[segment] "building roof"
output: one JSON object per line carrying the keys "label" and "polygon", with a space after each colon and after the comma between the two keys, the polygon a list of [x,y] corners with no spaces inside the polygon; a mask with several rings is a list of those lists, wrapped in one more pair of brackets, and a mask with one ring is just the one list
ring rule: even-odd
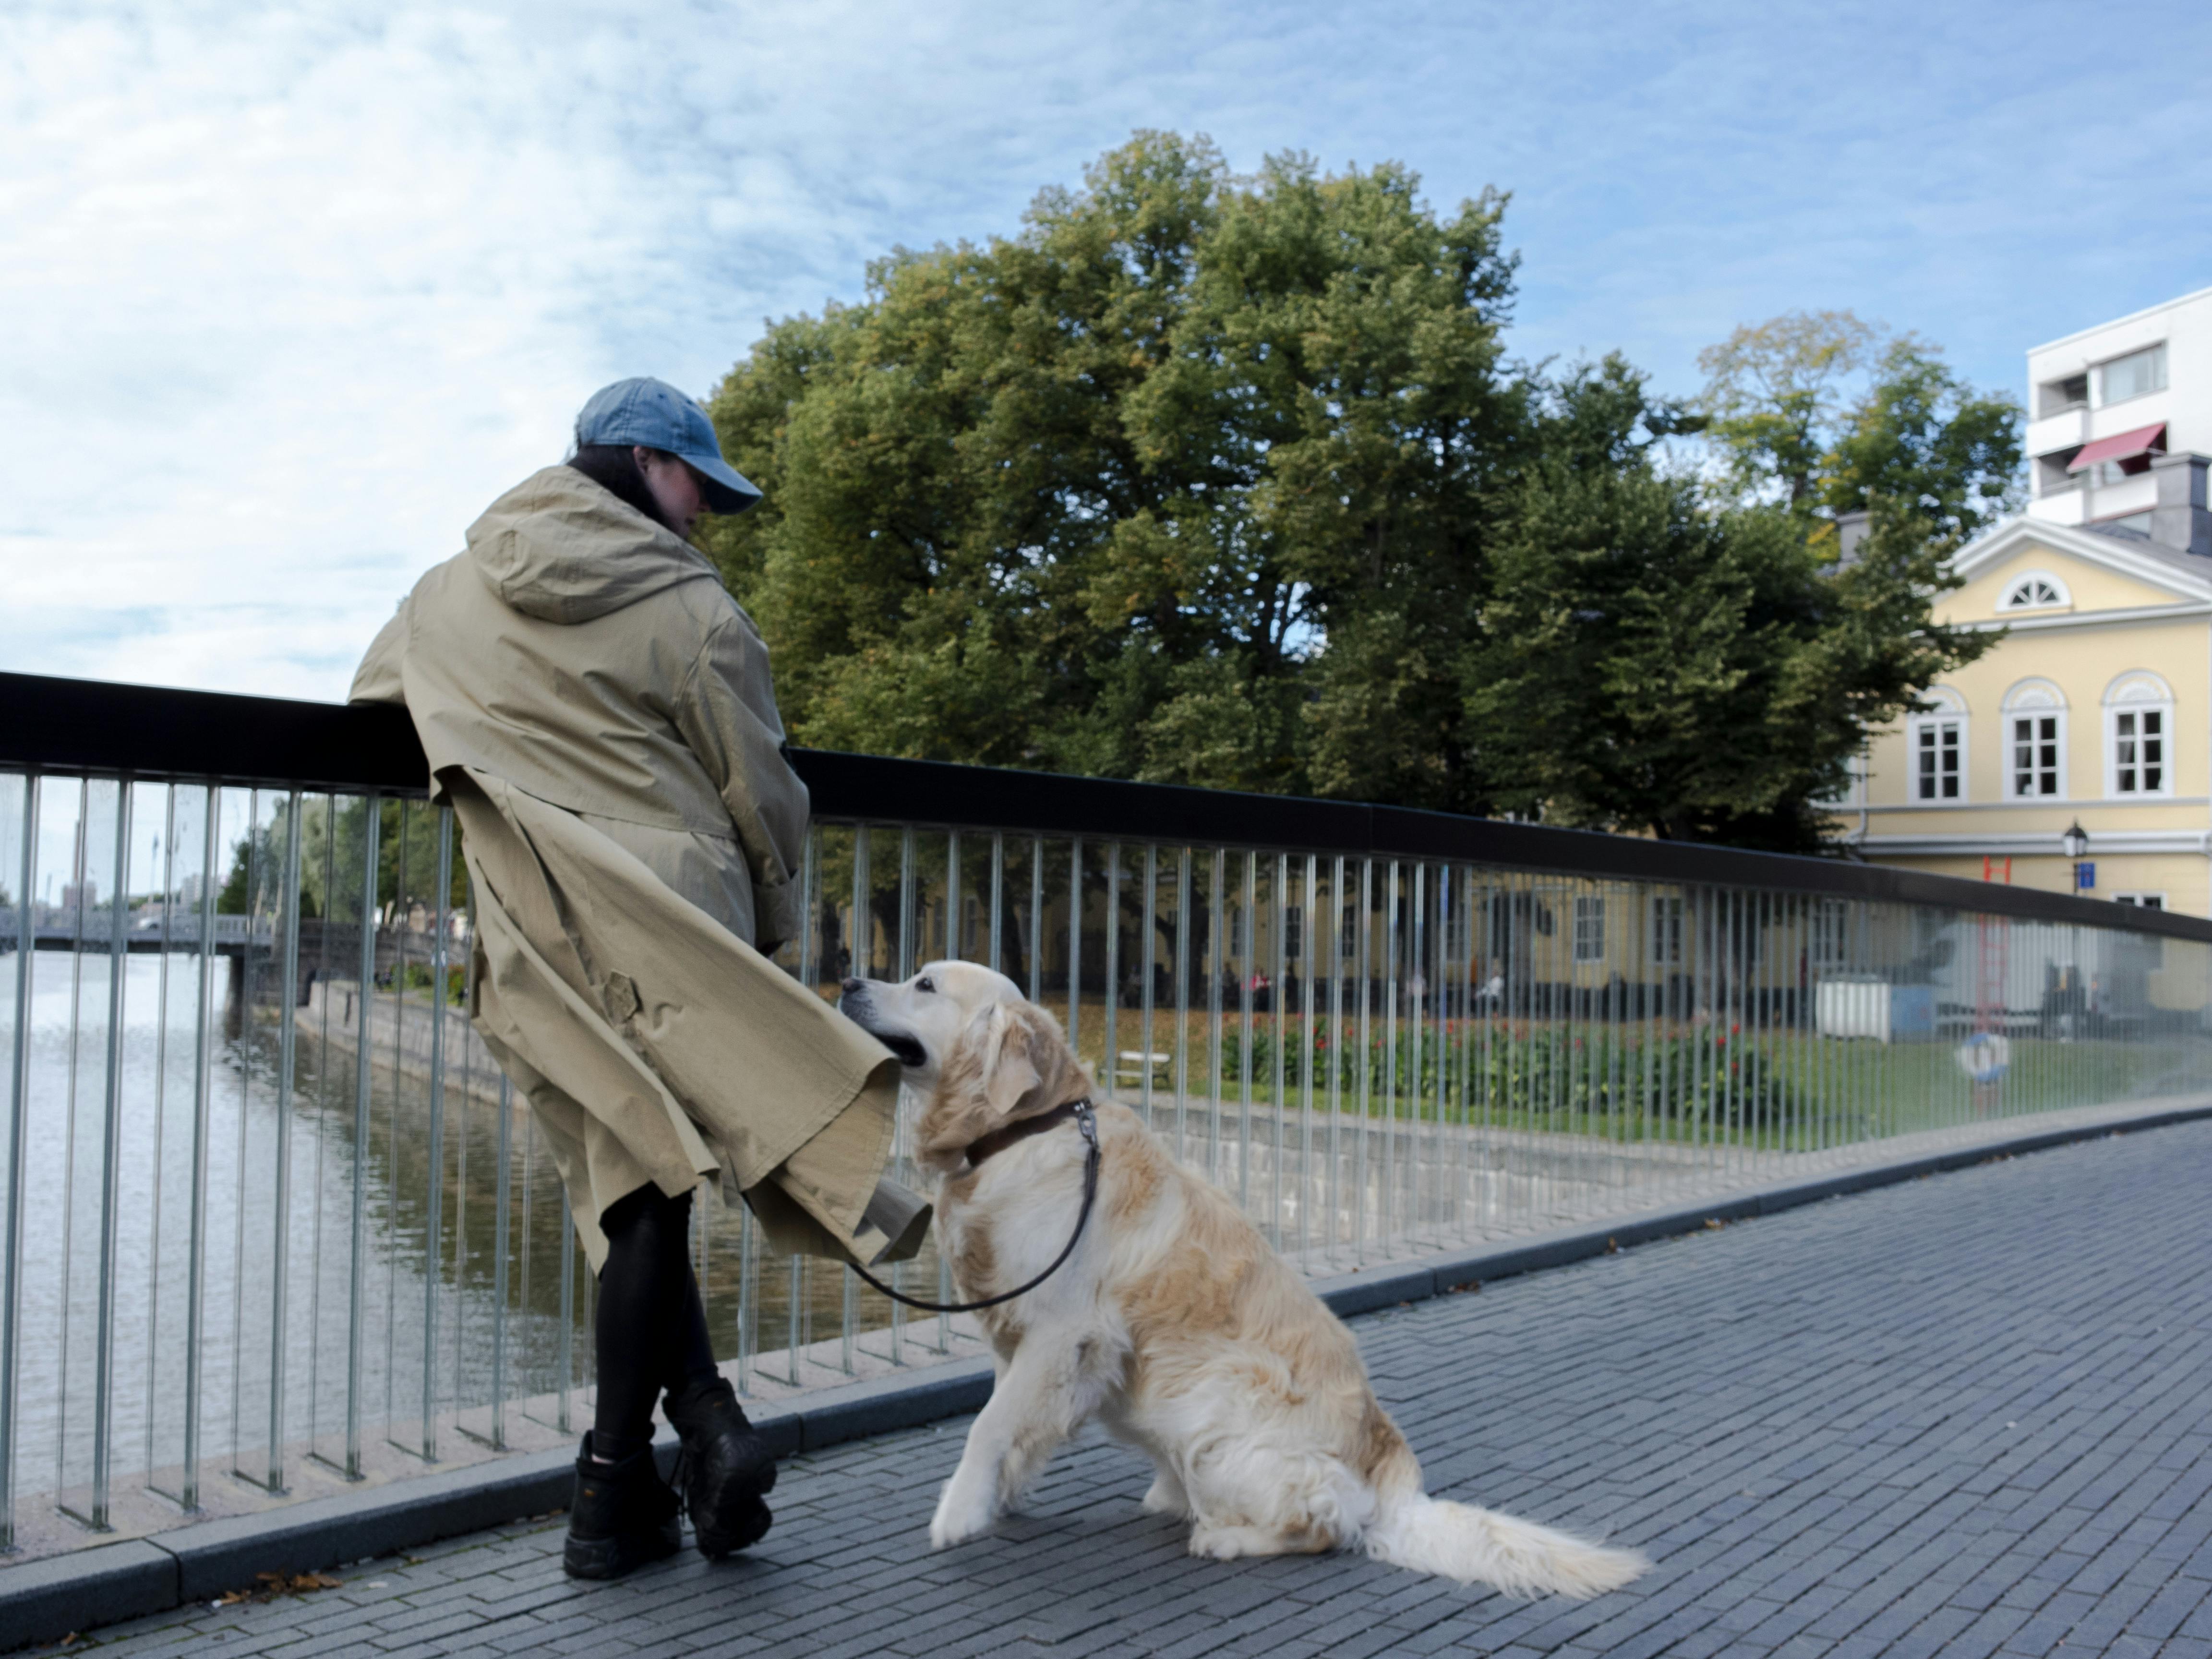
{"label": "building roof", "polygon": [[2030,356],[2060,348],[2105,331],[2151,317],[2159,313],[2212,296],[2212,288],[2205,288],[2142,309],[2136,312],[2098,323],[2027,349]]}
{"label": "building roof", "polygon": [[2191,555],[2153,541],[2137,532],[2096,527],[2075,527],[2021,514],[2007,518],[1954,556],[1950,564],[1954,573],[1963,577],[2018,550],[2024,544],[2035,544],[2104,566],[2122,574],[2175,588],[2197,599],[2212,599],[2212,558]]}

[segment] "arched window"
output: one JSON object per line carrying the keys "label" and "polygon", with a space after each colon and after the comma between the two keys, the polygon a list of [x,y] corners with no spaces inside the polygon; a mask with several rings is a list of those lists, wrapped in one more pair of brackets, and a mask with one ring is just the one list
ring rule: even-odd
{"label": "arched window", "polygon": [[2062,799],[2066,793],[2065,764],[2066,706],[2063,695],[2049,681],[2037,679],[2021,682],[2004,698],[2004,772],[2006,797],[2014,799]]}
{"label": "arched window", "polygon": [[2063,581],[2053,574],[2039,570],[2023,573],[2007,589],[1998,609],[2002,611],[2062,608],[2071,605],[2070,595]]}
{"label": "arched window", "polygon": [[1966,799],[1967,718],[1965,700],[1948,687],[1936,686],[1927,692],[1928,700],[1936,705],[1933,711],[1911,717],[1906,723],[1911,768],[1908,797],[1914,803],[1952,803]]}
{"label": "arched window", "polygon": [[2158,675],[2136,671],[2116,678],[2105,696],[2106,794],[2118,798],[2160,797],[2172,795],[2173,697],[2170,688]]}

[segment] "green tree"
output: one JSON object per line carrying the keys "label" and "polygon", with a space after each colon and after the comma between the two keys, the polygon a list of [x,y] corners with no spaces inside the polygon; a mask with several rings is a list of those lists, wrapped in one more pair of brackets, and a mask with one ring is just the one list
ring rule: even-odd
{"label": "green tree", "polygon": [[2024,410],[2010,395],[1978,393],[1943,364],[1938,350],[1909,335],[1893,341],[1881,356],[1872,386],[1851,410],[1821,462],[1821,503],[1835,513],[1869,510],[1874,534],[1918,543],[1941,559],[2021,504]]}
{"label": "green tree", "polygon": [[1845,382],[1867,364],[1881,332],[1848,311],[1799,312],[1737,328],[1726,340],[1700,351],[1698,365],[1709,379],[1699,401],[1725,479],[1746,501],[1778,501],[1795,513],[1808,515],[1820,501],[1823,465],[1844,411]]}
{"label": "green tree", "polygon": [[[1699,480],[1656,465],[1653,440],[1691,429],[1679,410],[1643,405],[1642,381],[1619,362],[1562,385],[1537,465],[1492,559],[1491,592],[1468,666],[1469,713],[1484,732],[1484,765],[1499,807],[1563,823],[1797,851],[1818,850],[1831,826],[1820,801],[1839,792],[1868,732],[1917,706],[1917,690],[1990,647],[1996,637],[1933,623],[1928,601],[1953,585],[1947,557],[2002,506],[2019,459],[2017,410],[1966,388],[1923,343],[1905,337],[1881,352],[1871,385],[1848,403],[1837,378],[1867,349],[1874,332],[1845,313],[1799,314],[1738,332],[1704,361],[1732,379],[1700,400],[1725,487],[1717,503]],[[1822,508],[1872,511],[1871,532],[1846,568],[1838,566],[1834,526]]]}
{"label": "green tree", "polygon": [[[1490,195],[1439,219],[1401,167],[1324,176],[1304,157],[1271,158],[1252,179],[1234,178],[1207,143],[1145,133],[1091,167],[1081,191],[1046,191],[1016,238],[890,257],[872,268],[866,301],[775,325],[711,402],[726,453],[768,491],[762,508],[708,527],[705,543],[771,641],[788,724],[800,743],[1247,788],[1314,788],[1468,805],[1449,671],[1497,485],[1525,426],[1523,385],[1501,368],[1500,330],[1514,263],[1498,244],[1502,199]],[[1386,760],[1373,732],[1378,717],[1400,731]],[[1403,665],[1425,649],[1436,667],[1407,676]],[[1316,658],[1335,659],[1311,696]]]}
{"label": "green tree", "polygon": [[1492,559],[1492,586],[1465,667],[1468,706],[1499,808],[1566,825],[1799,849],[1818,843],[1818,826],[1806,803],[1839,784],[1865,718],[1908,695],[1914,658],[1897,651],[1868,662],[1832,647],[1848,607],[1823,561],[1787,511],[1762,507],[1714,509],[1693,477],[1663,471],[1651,454],[1655,439],[1680,428],[1674,410],[1641,406],[1636,377],[1617,362],[1565,386],[1553,421],[1569,434],[1531,473]]}
{"label": "green tree", "polygon": [[[754,512],[708,523],[702,541],[768,637],[792,737],[808,745],[1221,787],[1310,793],[1783,847],[1816,843],[1818,809],[1866,732],[1980,644],[1927,621],[1948,550],[2003,505],[2018,451],[2008,405],[1956,382],[1927,347],[1838,313],[1794,315],[1739,331],[1704,359],[1710,381],[1694,409],[1662,400],[1618,357],[1554,374],[1509,363],[1503,342],[1517,259],[1504,249],[1498,193],[1437,214],[1398,166],[1328,174],[1293,155],[1238,177],[1206,140],[1145,132],[1091,166],[1080,189],[1041,193],[1014,236],[890,255],[871,266],[864,300],[775,323],[710,401],[725,452],[767,492]],[[1832,513],[1869,508],[1875,530],[1848,570],[1835,561]],[[1700,477],[1668,470],[1666,442],[1705,430],[1717,464]]]}

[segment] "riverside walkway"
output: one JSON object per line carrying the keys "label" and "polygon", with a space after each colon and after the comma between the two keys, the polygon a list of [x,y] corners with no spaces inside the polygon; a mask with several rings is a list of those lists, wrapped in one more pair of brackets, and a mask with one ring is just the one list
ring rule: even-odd
{"label": "riverside walkway", "polygon": [[1589,1603],[1524,1603],[1347,1557],[1216,1564],[1184,1556],[1182,1527],[1138,1512],[1147,1466],[1094,1436],[1061,1454],[1020,1516],[981,1544],[933,1555],[924,1535],[938,1486],[955,1465],[968,1419],[837,1447],[784,1466],[773,1533],[748,1555],[712,1568],[690,1553],[611,1586],[575,1585],[561,1575],[558,1516],[337,1571],[341,1586],[265,1603],[183,1610],[93,1632],[70,1652],[311,1656],[594,1654],[962,1656],[1437,1654],[1640,1656],[2083,1654],[2212,1656],[2212,1252],[2204,1221],[2212,1123],[2086,1142],[1854,1196],[1353,1320],[1378,1388],[1422,1458],[1431,1491],[1640,1546],[1656,1565],[1633,1589]]}

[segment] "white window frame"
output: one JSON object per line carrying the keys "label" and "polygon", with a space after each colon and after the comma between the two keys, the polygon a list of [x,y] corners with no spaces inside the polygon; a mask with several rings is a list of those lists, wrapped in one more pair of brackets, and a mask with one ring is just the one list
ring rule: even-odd
{"label": "white window frame", "polygon": [[[2095,366],[2095,389],[2099,408],[2129,401],[2169,389],[2170,364],[2166,342],[2161,340],[2118,355]],[[2155,353],[2158,359],[2157,384],[2139,392],[2132,392],[2117,398],[2110,395],[2107,384],[2108,372],[2117,364]]]}
{"label": "white window frame", "polygon": [[[2109,799],[2123,801],[2169,799],[2173,794],[2174,727],[2175,702],[2171,689],[2160,677],[2145,671],[2134,671],[2118,677],[2106,693],[2104,714],[2104,753],[2105,793]],[[2136,728],[2134,741],[2141,744],[2145,715],[2157,719],[2160,727],[2160,787],[2141,788],[2141,776],[2136,777],[2136,787],[2125,789],[2120,749],[2124,740],[2120,729],[2124,717],[2131,717]],[[2138,760],[2137,769],[2148,763]]]}
{"label": "white window frame", "polygon": [[2167,895],[2163,891],[2137,891],[2117,892],[2112,896],[2112,902],[2160,910],[2167,909]]}
{"label": "white window frame", "polygon": [[1577,963],[1602,963],[1606,958],[1606,902],[1603,895],[1577,894],[1572,900],[1572,960]]}
{"label": "white window frame", "polygon": [[[2073,602],[2069,586],[2057,574],[2039,568],[2021,572],[2008,585],[1996,609],[2000,614],[2029,611],[2053,611],[2070,608]],[[2038,583],[2046,586],[2053,596],[2046,599],[2033,596]]]}
{"label": "white window frame", "polygon": [[[1964,698],[1948,687],[1932,687],[1928,695],[1937,706],[1934,711],[1908,717],[1906,730],[1907,748],[1906,780],[1907,799],[1911,805],[1948,805],[1969,801],[1969,720]],[[1947,729],[1951,738],[1955,760],[1955,793],[1947,795],[1941,792],[1942,774],[1940,759]],[[1924,744],[1938,757],[1938,767],[1930,775],[1937,785],[1935,793],[1923,793],[1921,759]]]}
{"label": "white window frame", "polygon": [[1682,896],[1655,894],[1648,898],[1649,958],[1653,964],[1662,966],[1679,965],[1682,963],[1686,906]]}
{"label": "white window frame", "polygon": [[[2002,797],[2015,802],[2065,801],[2070,795],[2068,773],[2069,713],[2062,693],[2047,680],[2024,681],[2012,689],[2003,699],[2001,755]],[[2030,739],[2036,745],[2050,740],[2055,748],[2051,769],[2054,787],[2050,791],[2020,788],[2016,751],[2019,740],[2016,727],[2021,720],[2051,720],[2054,735],[2047,740],[2039,730]],[[2045,769],[2039,763],[2029,769],[2039,775]]]}

